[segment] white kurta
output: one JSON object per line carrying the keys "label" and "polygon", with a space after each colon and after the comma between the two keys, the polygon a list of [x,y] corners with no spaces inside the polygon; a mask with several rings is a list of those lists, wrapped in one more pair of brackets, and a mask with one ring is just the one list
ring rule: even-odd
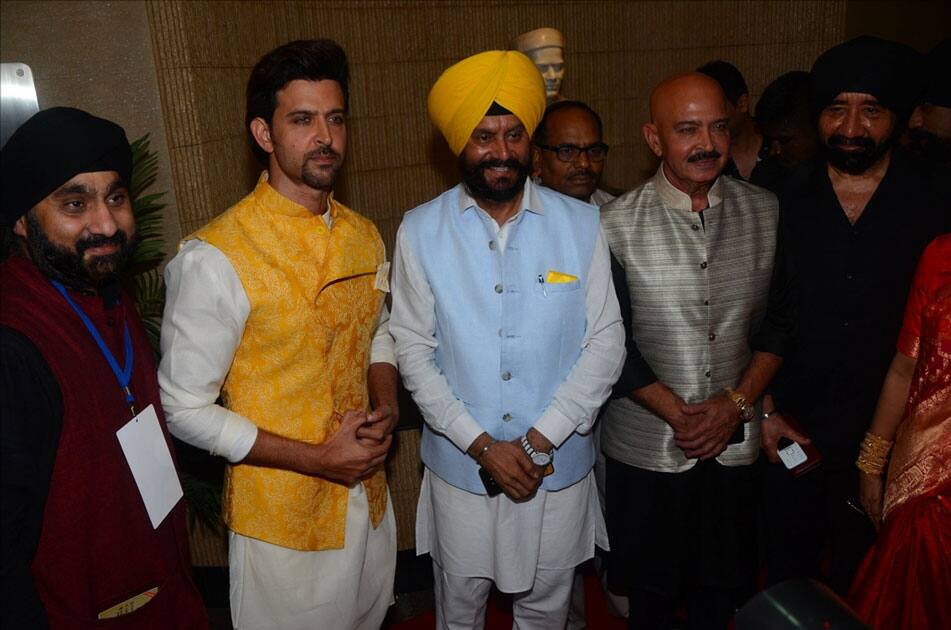
{"label": "white kurta", "polygon": [[515,502],[501,494],[493,497],[471,493],[449,484],[425,468],[417,511],[416,528],[417,555],[429,553],[445,572],[461,577],[478,577],[492,579],[501,592],[518,593],[532,589],[537,569],[552,570],[571,569],[593,556],[595,544],[607,550],[608,542],[605,524],[600,507],[593,472],[575,484],[562,490],[550,492],[541,489],[528,501]]}

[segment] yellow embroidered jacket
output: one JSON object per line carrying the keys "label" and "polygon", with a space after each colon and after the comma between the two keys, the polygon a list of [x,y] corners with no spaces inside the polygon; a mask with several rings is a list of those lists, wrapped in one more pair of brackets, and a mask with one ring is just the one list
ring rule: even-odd
{"label": "yellow embroidered jacket", "polygon": [[[269,432],[300,441],[323,443],[339,426],[340,416],[349,409],[368,409],[367,373],[371,342],[384,294],[374,287],[377,268],[384,260],[384,245],[373,223],[331,198],[329,205],[333,226],[329,229],[323,219],[273,190],[264,173],[253,192],[190,237],[209,242],[225,254],[241,281],[251,307],[242,338],[221,391],[224,405]],[[232,531],[284,547],[310,551],[343,547],[348,487],[322,479],[277,469],[238,464],[227,467],[222,505],[226,523]],[[383,517],[387,498],[385,474],[381,471],[365,482],[372,524],[378,526]]]}

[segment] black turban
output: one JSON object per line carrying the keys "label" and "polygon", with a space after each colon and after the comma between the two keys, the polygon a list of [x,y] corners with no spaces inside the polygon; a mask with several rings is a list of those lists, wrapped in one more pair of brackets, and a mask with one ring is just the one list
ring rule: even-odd
{"label": "black turban", "polygon": [[894,112],[900,120],[906,118],[917,101],[922,89],[922,55],[909,46],[870,36],[860,36],[827,50],[814,63],[811,73],[811,92],[813,112],[817,115],[842,92],[866,93],[875,97],[881,104]]}
{"label": "black turban", "polygon": [[123,128],[114,123],[74,108],[56,107],[38,112],[19,127],[10,137],[0,153],[0,170],[2,177],[2,226],[9,227],[38,203],[76,175],[85,172],[116,171],[125,182],[129,183],[132,169],[132,152]]}
{"label": "black turban", "polygon": [[928,84],[920,101],[921,102],[951,109],[951,78],[949,78],[949,68],[951,68],[951,39],[945,39],[928,53],[926,67],[928,74]]}

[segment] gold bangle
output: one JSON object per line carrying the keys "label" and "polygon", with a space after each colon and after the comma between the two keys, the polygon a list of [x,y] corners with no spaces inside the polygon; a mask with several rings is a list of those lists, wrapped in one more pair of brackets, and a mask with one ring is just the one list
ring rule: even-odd
{"label": "gold bangle", "polygon": [[881,475],[884,470],[893,442],[868,431],[861,445],[861,449],[858,457],[856,461],[856,466],[863,472],[870,475]]}

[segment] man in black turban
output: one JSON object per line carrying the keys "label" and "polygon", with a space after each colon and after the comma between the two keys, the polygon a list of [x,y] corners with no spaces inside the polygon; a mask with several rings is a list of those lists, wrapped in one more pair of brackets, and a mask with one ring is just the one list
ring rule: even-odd
{"label": "man in black turban", "polygon": [[823,152],[831,165],[845,174],[860,175],[875,165],[882,166],[886,155],[902,130],[921,91],[921,55],[908,46],[869,36],[862,36],[830,49],[817,58],[811,73],[811,95],[813,112],[818,118]]}
{"label": "man in black turban", "polygon": [[2,150],[2,228],[11,250],[0,264],[0,429],[2,433],[2,627],[94,628],[107,618],[112,628],[196,628],[208,626],[204,607],[191,579],[184,506],[170,450],[151,349],[132,300],[120,290],[116,277],[131,250],[136,227],[128,188],[132,167],[131,149],[121,126],[76,109],[54,108],[37,113],[12,135]]}
{"label": "man in black turban", "polygon": [[[114,123],[73,108],[58,107],[39,112],[23,124],[10,138],[2,151],[2,223],[5,231],[11,229],[19,239],[19,245],[44,274],[76,289],[93,288],[116,275],[130,254],[135,233],[135,227],[130,204],[116,204],[116,200],[128,201],[127,185],[132,171],[132,153],[123,129]],[[103,177],[105,189],[101,190],[109,212],[81,213],[75,211],[85,207],[85,202],[66,198],[70,195],[95,193],[90,182],[72,180],[79,174],[85,181],[93,172],[112,173]],[[45,201],[50,194],[56,198],[51,204]],[[93,221],[73,220],[91,216]]]}
{"label": "man in black turban", "polygon": [[[795,577],[819,577],[844,596],[854,573],[873,537],[878,521],[874,509],[862,514],[856,459],[894,351],[908,289],[921,251],[944,227],[948,203],[930,172],[895,143],[919,94],[920,56],[907,46],[871,37],[859,37],[826,51],[816,60],[811,73],[811,105],[817,122],[822,159],[792,176],[780,198],[781,217],[777,271],[771,291],[788,291],[798,301],[795,325],[798,338],[763,402],[762,445],[772,463],[764,474],[768,581],[774,583]],[[795,478],[779,461],[776,447],[781,437],[804,443],[807,435],[823,457],[821,467]],[[820,562],[826,549],[831,552],[828,573],[820,574]],[[802,431],[793,430],[788,417],[796,418]]]}

